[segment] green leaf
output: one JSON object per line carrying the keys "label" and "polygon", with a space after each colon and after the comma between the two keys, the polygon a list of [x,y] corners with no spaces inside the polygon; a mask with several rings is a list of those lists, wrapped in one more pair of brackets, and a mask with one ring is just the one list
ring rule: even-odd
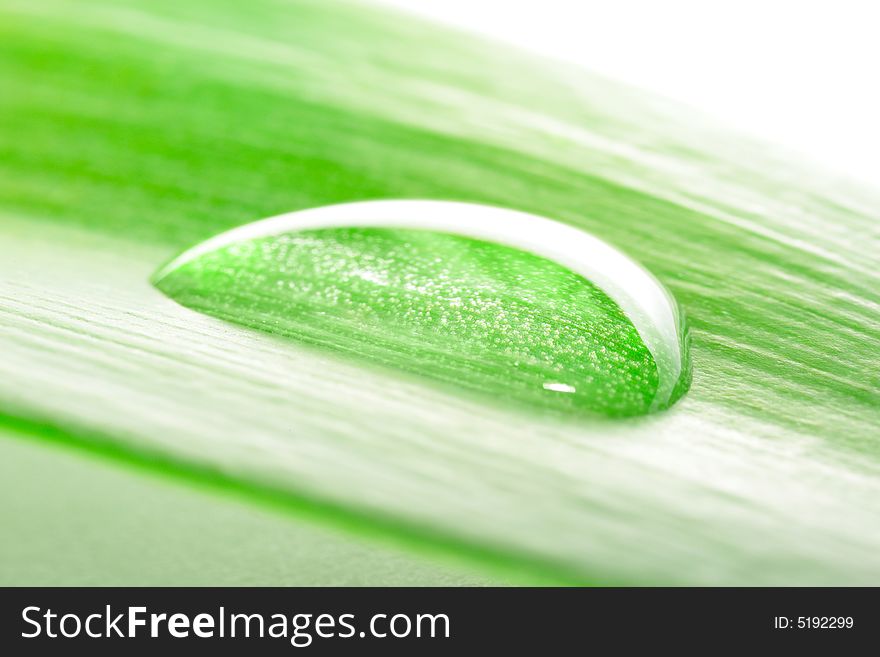
{"label": "green leaf", "polygon": [[[791,157],[722,132],[680,108],[573,69],[390,13],[336,2],[2,1],[0,21],[0,423],[37,440],[63,441],[218,490],[236,490],[256,506],[272,505],[364,535],[381,536],[470,560],[488,573],[518,571],[522,577],[575,583],[774,584],[880,584],[880,374],[877,195],[793,162]],[[564,420],[497,406],[401,373],[206,316],[179,306],[151,286],[148,278],[167,259],[222,230],[283,212],[347,201],[380,198],[436,198],[498,205],[549,217],[595,234],[645,265],[677,296],[692,327],[693,385],[671,411],[629,421]],[[357,581],[359,566],[355,556],[337,581]],[[47,524],[44,541],[59,535]]]}

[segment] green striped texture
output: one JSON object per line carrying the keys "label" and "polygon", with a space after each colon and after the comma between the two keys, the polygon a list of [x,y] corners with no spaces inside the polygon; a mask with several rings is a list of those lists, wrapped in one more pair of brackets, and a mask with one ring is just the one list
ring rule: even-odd
{"label": "green striped texture", "polygon": [[[347,541],[367,541],[419,581],[432,582],[433,560],[444,559],[444,581],[497,581],[605,584],[880,584],[880,373],[880,297],[876,267],[879,242],[878,194],[806,168],[774,150],[724,133],[680,108],[567,67],[370,7],[329,2],[0,1],[0,8],[0,404],[4,454],[42,443],[48,470],[62,443],[111,458],[116,468],[163,474],[153,509],[154,534],[178,540],[180,531],[157,512],[178,495],[183,507],[197,484],[212,491],[199,502],[223,509],[229,493],[265,516],[281,537],[290,527],[333,532],[347,558],[331,580],[358,583],[371,562]],[[522,409],[500,408],[412,377],[182,309],[148,284],[161,262],[217,232],[283,211],[371,198],[433,198],[481,202],[540,214],[585,229],[630,254],[671,289],[691,320],[693,369],[692,390],[671,411],[638,420],[608,422],[547,418]],[[32,528],[28,541],[63,552],[63,534],[42,515],[70,496],[63,476],[45,478],[46,503],[23,507],[4,502],[5,526]],[[91,564],[98,581],[126,583],[127,543],[120,538],[115,556]],[[241,542],[241,583],[271,583],[254,546]],[[5,550],[0,579],[8,583],[38,549]],[[70,567],[42,557],[43,581],[65,581]],[[117,486],[96,473],[94,494],[106,498]],[[154,583],[169,583],[161,564],[142,568]],[[208,555],[195,536],[180,551]],[[77,468],[106,468],[83,459]]]}

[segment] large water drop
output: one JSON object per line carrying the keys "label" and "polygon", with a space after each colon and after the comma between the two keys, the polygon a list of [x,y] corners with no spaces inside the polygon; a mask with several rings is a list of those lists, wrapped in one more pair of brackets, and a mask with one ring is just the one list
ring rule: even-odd
{"label": "large water drop", "polygon": [[229,231],[192,248],[161,269],[154,277],[155,286],[183,306],[229,321],[416,374],[480,395],[538,408],[605,417],[635,416],[666,408],[682,395],[688,384],[687,349],[680,313],[671,295],[642,267],[601,240],[567,225],[533,215],[481,205],[433,201],[376,201],[320,207],[263,220]]}

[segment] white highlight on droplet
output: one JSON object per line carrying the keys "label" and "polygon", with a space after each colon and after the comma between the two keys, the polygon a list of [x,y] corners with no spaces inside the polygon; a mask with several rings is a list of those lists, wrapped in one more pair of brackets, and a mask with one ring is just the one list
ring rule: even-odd
{"label": "white highlight on droplet", "polygon": [[357,227],[418,229],[455,234],[513,247],[552,260],[591,281],[615,301],[633,324],[657,364],[659,379],[653,407],[664,404],[669,400],[682,371],[679,312],[671,295],[650,273],[623,253],[596,237],[567,224],[536,215],[508,209],[472,203],[426,200],[377,200],[325,206],[288,213],[258,221],[230,230],[205,241],[185,252],[162,268],[153,279],[157,282],[171,271],[207,253],[240,242],[309,229]]}
{"label": "white highlight on droplet", "polygon": [[546,382],[542,384],[543,389],[550,391],[565,393],[576,393],[576,387],[567,384],[554,382]]}

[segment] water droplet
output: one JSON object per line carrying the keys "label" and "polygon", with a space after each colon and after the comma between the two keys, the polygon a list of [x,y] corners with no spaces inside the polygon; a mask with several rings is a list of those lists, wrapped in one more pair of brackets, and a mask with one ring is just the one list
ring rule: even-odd
{"label": "water droplet", "polygon": [[670,294],[642,267],[601,240],[565,224],[529,214],[474,204],[432,201],[373,201],[321,207],[263,220],[224,233],[190,249],[158,271],[153,284],[181,305],[213,316],[412,373],[482,395],[539,408],[608,417],[635,416],[666,408],[682,395],[689,382],[686,342],[679,309]]}

